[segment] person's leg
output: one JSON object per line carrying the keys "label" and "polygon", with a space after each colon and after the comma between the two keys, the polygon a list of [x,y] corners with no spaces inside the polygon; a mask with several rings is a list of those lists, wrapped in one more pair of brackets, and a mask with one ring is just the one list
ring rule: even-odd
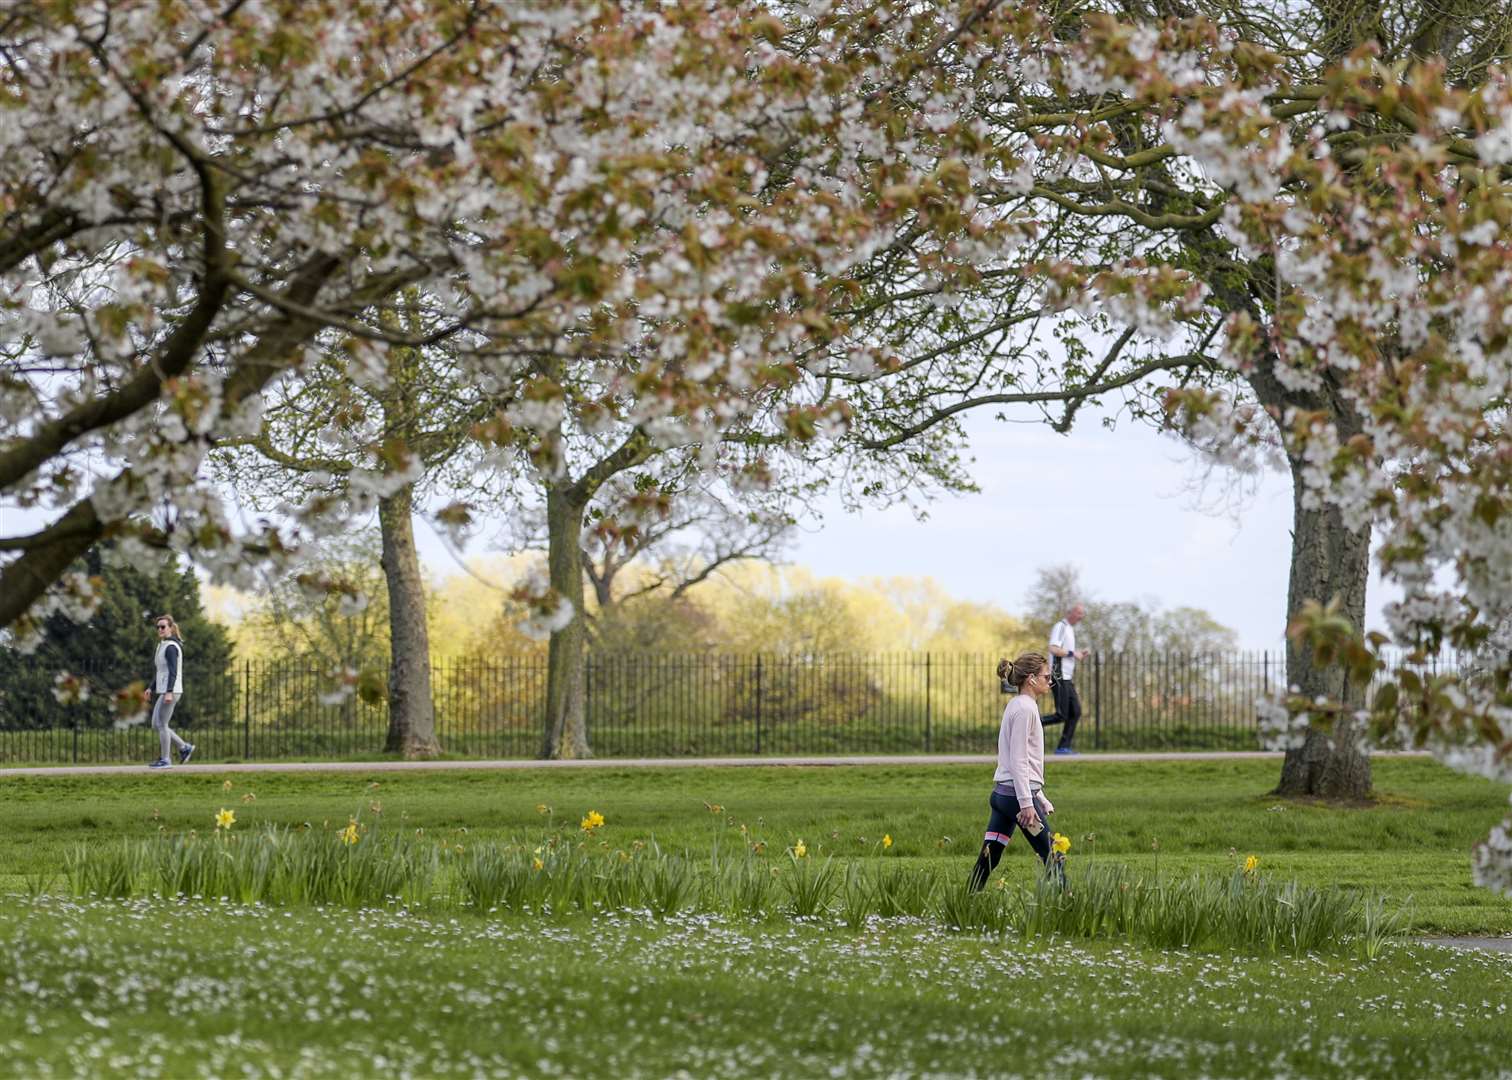
{"label": "person's leg", "polygon": [[1052,700],[1056,709],[1055,713],[1042,717],[1042,728],[1065,723],[1067,710],[1064,700],[1064,692],[1063,687],[1068,685],[1058,679],[1051,684]]}
{"label": "person's leg", "polygon": [[151,724],[160,741],[160,760],[168,760],[171,744],[167,724],[167,716],[164,710],[169,708],[160,694],[154,701],[151,714]]}
{"label": "person's leg", "polygon": [[161,757],[170,761],[170,755],[174,748],[187,745],[178,735],[171,730],[170,721],[178,700],[177,694],[173,701],[167,701],[162,695],[158,698],[153,710],[153,727],[158,731],[162,750]]}
{"label": "person's leg", "polygon": [[982,846],[971,873],[969,889],[974,892],[981,890],[998,864],[1010,840],[1015,824],[1016,802],[994,792],[989,799],[991,811]]}
{"label": "person's leg", "polygon": [[1058,711],[1065,722],[1057,749],[1071,749],[1077,725],[1081,716],[1081,704],[1074,682],[1067,681],[1058,685],[1064,688],[1059,694]]}

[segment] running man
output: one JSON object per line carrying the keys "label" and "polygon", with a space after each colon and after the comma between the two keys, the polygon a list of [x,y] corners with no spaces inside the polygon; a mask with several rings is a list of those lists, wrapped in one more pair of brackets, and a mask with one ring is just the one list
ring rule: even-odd
{"label": "running man", "polygon": [[154,658],[154,669],[143,696],[149,700],[156,694],[151,710],[152,724],[160,739],[160,758],[148,764],[150,769],[171,768],[170,754],[176,750],[179,764],[187,764],[195,750],[195,745],[184,740],[170,729],[169,723],[178,700],[182,697],[183,671],[183,644],[179,628],[172,616],[164,613],[155,620],[159,641]]}
{"label": "running man", "polygon": [[1076,753],[1073,745],[1076,728],[1082,713],[1082,706],[1074,684],[1074,674],[1077,660],[1087,656],[1087,650],[1077,650],[1075,628],[1085,615],[1083,604],[1075,603],[1052,628],[1047,648],[1052,658],[1052,679],[1051,692],[1056,711],[1041,722],[1047,727],[1057,724],[1064,725],[1055,753],[1059,755],[1072,755]]}

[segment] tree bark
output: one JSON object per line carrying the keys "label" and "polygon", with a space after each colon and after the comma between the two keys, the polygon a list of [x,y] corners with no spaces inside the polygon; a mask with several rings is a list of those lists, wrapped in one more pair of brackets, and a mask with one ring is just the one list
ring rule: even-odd
{"label": "tree bark", "polygon": [[[1357,630],[1363,630],[1371,537],[1369,525],[1357,531],[1348,529],[1338,509],[1326,505],[1317,509],[1305,507],[1304,460],[1288,451],[1293,487],[1294,511],[1287,604],[1288,627],[1309,599],[1325,604],[1337,598],[1340,611]],[[1373,783],[1368,753],[1362,749],[1356,722],[1345,709],[1328,731],[1310,725],[1301,747],[1287,750],[1275,794],[1293,797],[1305,796],[1358,801],[1369,797]],[[1290,408],[1322,414],[1334,427],[1341,442],[1363,432],[1364,423],[1330,375],[1325,373],[1319,386],[1306,389],[1289,388],[1275,375],[1279,360],[1272,352],[1261,356],[1246,377],[1251,389],[1279,426],[1286,424]],[[1351,685],[1340,666],[1319,664],[1307,644],[1287,635],[1287,683],[1309,699],[1323,697],[1346,706],[1357,706],[1363,701],[1365,687]],[[1262,312],[1241,294],[1227,296],[1229,310],[1247,310],[1258,322]]]}
{"label": "tree bark", "polygon": [[[1336,508],[1307,509],[1303,505],[1303,485],[1298,462],[1293,460],[1294,518],[1288,596],[1288,616],[1294,616],[1308,599],[1324,603],[1337,598],[1342,612],[1356,628],[1363,628],[1370,548],[1370,528],[1349,531]],[[1340,714],[1329,732],[1310,726],[1302,746],[1287,751],[1276,794],[1362,801],[1370,795],[1372,784],[1370,759],[1360,746],[1356,720],[1347,712]],[[1319,665],[1306,643],[1287,637],[1287,683],[1309,699],[1321,697],[1350,706],[1362,705],[1365,688],[1352,684],[1340,667]]]}
{"label": "tree bark", "polygon": [[580,486],[561,482],[547,482],[548,569],[552,590],[573,605],[572,620],[550,637],[546,697],[546,718],[543,757],[550,759],[580,759],[592,757],[586,726],[585,677],[586,650],[584,608],[582,528],[587,501]]}
{"label": "tree bark", "polygon": [[382,545],[381,562],[388,590],[390,631],[389,728],[384,751],[410,758],[434,757],[442,752],[435,731],[426,604],[412,522],[413,484],[380,501],[379,514]]}

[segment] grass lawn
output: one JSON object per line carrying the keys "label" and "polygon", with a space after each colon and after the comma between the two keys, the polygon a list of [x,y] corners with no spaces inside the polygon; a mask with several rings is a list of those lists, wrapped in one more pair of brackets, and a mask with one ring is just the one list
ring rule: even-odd
{"label": "grass lawn", "polygon": [[719,1076],[1358,1077],[1506,1075],[1512,957],[1412,945],[1389,946],[1373,964],[1317,956],[1259,959],[958,935],[900,919],[861,929],[701,918],[430,919],[388,911],[277,910],[195,902],[75,902],[13,898],[0,905],[0,1013],[8,1019],[0,1037],[7,1072],[28,1076]]}
{"label": "grass lawn", "polygon": [[[1512,956],[1392,942],[1370,963],[1353,954],[1267,956],[1144,949],[1123,943],[951,933],[938,920],[874,919],[854,930],[834,919],[753,921],[726,915],[537,915],[257,906],[188,899],[78,900],[26,892],[59,873],[68,850],[193,829],[210,832],[217,809],[234,808],[239,832],[274,822],[336,831],[354,816],[372,829],[420,831],[449,845],[538,844],[556,832],[577,837],[579,818],[596,809],[607,821],[589,842],[624,851],[640,840],[703,854],[760,844],[775,863],[801,837],[812,855],[895,861],[963,882],[984,822],[987,778],[978,766],[568,771],[36,777],[0,782],[0,1071],[22,1076],[744,1076],[1019,1075],[1074,1077],[1506,1076],[1512,1016]],[[1231,872],[1235,856],[1258,855],[1264,874],[1410,896],[1416,930],[1512,933],[1512,902],[1471,886],[1468,848],[1506,813],[1507,791],[1420,759],[1378,762],[1376,805],[1350,810],[1280,803],[1264,793],[1275,781],[1275,762],[1050,763],[1049,790],[1075,859],[1097,859],[1162,873]],[[1038,864],[1018,841],[998,873],[1029,882]]]}
{"label": "grass lawn", "polygon": [[[270,822],[338,828],[354,815],[369,823],[468,842],[467,837],[535,844],[552,831],[575,833],[580,816],[596,809],[608,819],[598,841],[615,848],[654,838],[663,848],[698,852],[762,842],[774,854],[802,838],[813,855],[907,860],[943,875],[966,876],[985,822],[988,777],[980,766],[918,766],[815,768],[616,769],[425,773],[159,774],[95,777],[29,777],[0,783],[0,892],[21,891],[28,876],[54,874],[70,847],[191,829],[210,830],[219,807],[235,809],[239,828]],[[1384,893],[1410,906],[1413,928],[1444,933],[1512,933],[1512,902],[1472,885],[1468,850],[1507,812],[1507,790],[1421,759],[1391,759],[1375,763],[1378,802],[1362,810],[1282,803],[1266,794],[1279,768],[1273,761],[1111,763],[1051,761],[1046,788],[1059,809],[1052,826],[1073,839],[1072,859],[1108,859],[1138,870],[1229,872],[1236,857],[1256,854],[1266,874],[1313,885],[1337,884]],[[1025,845],[1015,840],[999,873],[1027,880],[1038,865]]]}

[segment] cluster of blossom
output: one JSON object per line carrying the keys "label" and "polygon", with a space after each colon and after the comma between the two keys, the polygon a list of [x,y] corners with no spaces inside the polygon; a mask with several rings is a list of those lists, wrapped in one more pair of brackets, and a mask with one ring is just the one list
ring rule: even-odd
{"label": "cluster of blossom", "polygon": [[571,623],[576,613],[572,602],[552,588],[549,578],[540,566],[536,565],[532,570],[522,577],[511,592],[510,599],[524,607],[526,614],[518,625],[522,633],[533,640],[544,641]]}
{"label": "cluster of blossom", "polygon": [[349,699],[356,692],[360,679],[360,673],[354,668],[344,665],[335,665],[323,673],[322,688],[317,697],[319,704],[326,706],[339,706]]}
{"label": "cluster of blossom", "polygon": [[10,634],[10,645],[23,655],[31,655],[42,645],[44,625],[49,616],[56,614],[75,622],[86,622],[98,609],[104,598],[104,584],[101,579],[76,572],[68,572],[35,604],[16,619],[7,629]]}
{"label": "cluster of blossom", "polygon": [[1286,467],[1278,426],[1256,404],[1234,393],[1197,389],[1169,392],[1164,403],[1168,421],[1204,459],[1242,475],[1253,476],[1268,471],[1283,471]]}
{"label": "cluster of blossom", "polygon": [[53,696],[56,701],[64,705],[82,704],[87,701],[90,695],[90,687],[88,679],[66,671],[59,671],[54,678]]}
{"label": "cluster of blossom", "polygon": [[1261,745],[1266,749],[1281,751],[1301,748],[1305,739],[1310,721],[1309,715],[1304,711],[1291,709],[1286,694],[1278,692],[1258,697],[1255,704]]}

